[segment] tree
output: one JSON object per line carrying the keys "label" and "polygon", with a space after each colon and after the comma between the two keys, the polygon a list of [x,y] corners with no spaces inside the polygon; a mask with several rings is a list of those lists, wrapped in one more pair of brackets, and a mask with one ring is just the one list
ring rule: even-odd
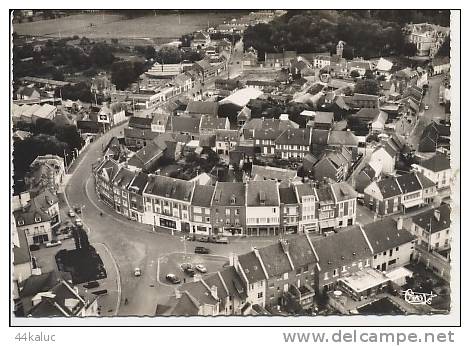
{"label": "tree", "polygon": [[417,49],[416,45],[410,42],[403,44],[402,54],[409,57],[414,56],[417,54]]}
{"label": "tree", "polygon": [[58,89],[55,90],[55,96],[59,98],[61,94],[63,99],[69,99],[74,101],[79,100],[91,103],[93,99],[93,97],[91,93],[90,86],[83,82],[81,82],[74,85],[67,85],[61,88],[60,90]]}
{"label": "tree", "polygon": [[355,93],[367,94],[372,95],[378,95],[379,90],[379,86],[377,81],[373,79],[366,79],[362,80],[358,80],[356,84],[354,89]]}
{"label": "tree", "polygon": [[117,89],[124,90],[130,86],[140,75],[143,67],[138,67],[141,65],[134,66],[136,65],[129,61],[121,61],[119,62],[115,62],[111,67],[111,81],[115,84]]}
{"label": "tree", "polygon": [[436,56],[441,57],[450,57],[450,38],[451,37],[447,36],[443,43],[436,54]]}
{"label": "tree", "polygon": [[354,71],[351,71],[350,75],[352,78],[356,78],[360,77],[360,73],[356,70],[352,70]]}
{"label": "tree", "polygon": [[110,66],[113,62],[114,62],[115,58],[112,52],[112,48],[108,45],[104,43],[98,43],[93,46],[93,47],[90,52],[89,56],[91,60],[92,63],[98,67],[103,68]]}

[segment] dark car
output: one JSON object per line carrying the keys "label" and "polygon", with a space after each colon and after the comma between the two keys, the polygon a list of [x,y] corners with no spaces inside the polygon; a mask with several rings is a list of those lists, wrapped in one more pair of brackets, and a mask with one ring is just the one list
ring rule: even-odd
{"label": "dark car", "polygon": [[40,246],[36,244],[32,244],[31,246],[30,244],[30,251],[35,251],[40,249]]}
{"label": "dark car", "polygon": [[93,281],[89,282],[83,286],[84,288],[91,289],[99,287],[99,283],[96,281]]}
{"label": "dark car", "polygon": [[195,253],[200,254],[209,254],[210,250],[208,248],[204,247],[195,247]]}

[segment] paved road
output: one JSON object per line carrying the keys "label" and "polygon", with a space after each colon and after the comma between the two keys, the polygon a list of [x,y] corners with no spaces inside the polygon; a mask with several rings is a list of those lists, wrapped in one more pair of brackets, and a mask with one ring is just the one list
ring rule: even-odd
{"label": "paved road", "polygon": [[[92,243],[102,243],[107,246],[115,260],[120,273],[122,297],[119,309],[119,315],[154,315],[157,302],[165,300],[167,296],[173,292],[173,288],[161,285],[157,281],[157,259],[172,252],[184,252],[184,243],[178,235],[172,236],[162,228],[153,233],[151,226],[137,223],[117,214],[110,208],[99,200],[95,192],[93,178],[91,172],[91,165],[101,157],[101,147],[114,135],[118,135],[125,123],[95,140],[84,154],[69,180],[66,190],[67,199],[70,205],[83,205],[82,218],[84,223],[90,230],[89,236]],[[274,242],[275,238],[253,239],[248,238],[235,241],[228,245],[218,244],[205,244],[211,249],[211,253],[227,256],[231,253],[242,253],[248,251],[253,246],[262,246]],[[194,252],[194,247],[202,244],[195,242],[187,242],[187,252]],[[137,278],[132,275],[135,267],[142,268],[143,276]],[[129,304],[124,304],[127,297]],[[104,216],[99,216],[101,211]]]}

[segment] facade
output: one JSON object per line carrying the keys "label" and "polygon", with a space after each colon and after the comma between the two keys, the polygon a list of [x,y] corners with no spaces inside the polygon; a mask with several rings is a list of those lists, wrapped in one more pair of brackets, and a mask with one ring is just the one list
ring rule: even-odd
{"label": "facade", "polygon": [[112,159],[108,159],[103,161],[96,169],[94,172],[95,180],[95,189],[97,194],[101,201],[102,201],[114,209],[114,199],[113,186],[112,182],[114,178],[121,168],[122,165]]}
{"label": "facade", "polygon": [[145,205],[145,210],[142,219],[144,223],[179,231],[190,232],[190,208],[194,190],[194,183],[164,176],[148,175],[148,182],[143,194]]}
{"label": "facade", "polygon": [[415,215],[412,219],[411,231],[417,238],[417,244],[428,251],[438,251],[450,249],[452,237],[450,232],[451,218],[451,207],[447,204],[442,204],[441,206]]}
{"label": "facade", "polygon": [[148,179],[148,175],[142,172],[138,172],[128,186],[129,204],[129,215],[130,219],[137,221],[141,223],[144,221],[142,221],[144,210],[144,203],[143,192],[147,184]]}
{"label": "facade", "polygon": [[114,207],[115,211],[120,214],[126,217],[130,218],[130,211],[129,190],[128,186],[134,178],[134,172],[128,169],[129,168],[122,167],[112,180],[113,191]]}
{"label": "facade", "polygon": [[294,185],[296,196],[299,203],[300,214],[299,215],[299,225],[298,231],[303,233],[314,232],[318,229],[318,214],[317,207],[318,197],[315,190],[314,186],[308,183],[304,184],[299,184]]}
{"label": "facade", "polygon": [[379,215],[386,215],[404,211],[409,208],[422,205],[426,203],[430,203],[436,195],[436,189],[435,184],[423,175],[419,173],[409,173],[401,176],[386,178],[372,183],[364,189],[364,202],[367,207],[375,212]]}
{"label": "facade", "polygon": [[274,142],[275,146],[275,155],[283,159],[290,160],[301,160],[310,152],[311,136],[311,129],[286,129],[280,136],[276,138]]}
{"label": "facade", "polygon": [[191,228],[191,233],[196,234],[208,235],[212,235],[211,210],[211,201],[215,190],[215,186],[205,185],[196,185],[194,189],[194,195],[191,204],[190,220]]}
{"label": "facade", "polygon": [[419,172],[436,184],[437,189],[442,189],[449,188],[451,181],[451,172],[450,159],[446,156],[438,153],[427,160],[423,161],[419,164],[415,164],[414,168]]}
{"label": "facade", "polygon": [[300,208],[295,189],[294,185],[291,185],[287,187],[279,187],[280,209],[280,223],[281,233],[297,233],[298,231]]}
{"label": "facade", "polygon": [[432,57],[435,55],[450,33],[450,28],[446,27],[442,27],[437,25],[425,23],[419,23],[417,24],[408,24],[405,28],[405,32],[407,35],[408,41],[415,44],[417,48],[417,56],[428,56]]}
{"label": "facade", "polygon": [[216,139],[215,143],[216,145],[215,149],[217,153],[224,161],[228,162],[229,158],[229,154],[231,150],[235,149],[239,142],[239,132],[236,130],[216,130],[215,135],[216,133]]}
{"label": "facade", "polygon": [[280,223],[280,207],[279,192],[277,182],[271,181],[248,181],[246,188],[246,234],[259,236],[264,235],[278,235],[280,231],[279,227]]}
{"label": "facade", "polygon": [[52,238],[52,234],[51,217],[45,212],[35,206],[35,204],[30,203],[29,205],[20,210],[13,212],[16,223],[16,228],[18,233],[24,232],[26,237],[28,246],[35,244],[40,244],[49,242]]}
{"label": "facade", "polygon": [[214,235],[235,235],[244,234],[246,229],[246,216],[245,212],[246,188],[243,183],[231,182],[217,182],[215,188],[211,203],[211,216],[213,231]]}

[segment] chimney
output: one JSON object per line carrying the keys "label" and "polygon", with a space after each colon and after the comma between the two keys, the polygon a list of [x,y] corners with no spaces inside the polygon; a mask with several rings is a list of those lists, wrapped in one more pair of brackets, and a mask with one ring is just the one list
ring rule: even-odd
{"label": "chimney", "polygon": [[236,267],[238,263],[238,259],[237,255],[233,252],[231,252],[229,258],[229,265],[232,266]]}
{"label": "chimney", "polygon": [[403,228],[403,218],[404,217],[400,216],[397,221],[397,228],[398,230],[402,230]]}
{"label": "chimney", "polygon": [[440,211],[437,207],[434,211],[434,216],[435,218],[439,223],[440,219]]}
{"label": "chimney", "polygon": [[210,287],[211,295],[212,295],[214,299],[218,300],[217,290],[217,286],[213,285]]}
{"label": "chimney", "polygon": [[281,246],[284,253],[287,254],[289,253],[289,244],[288,240],[284,239],[280,239],[279,241]]}

